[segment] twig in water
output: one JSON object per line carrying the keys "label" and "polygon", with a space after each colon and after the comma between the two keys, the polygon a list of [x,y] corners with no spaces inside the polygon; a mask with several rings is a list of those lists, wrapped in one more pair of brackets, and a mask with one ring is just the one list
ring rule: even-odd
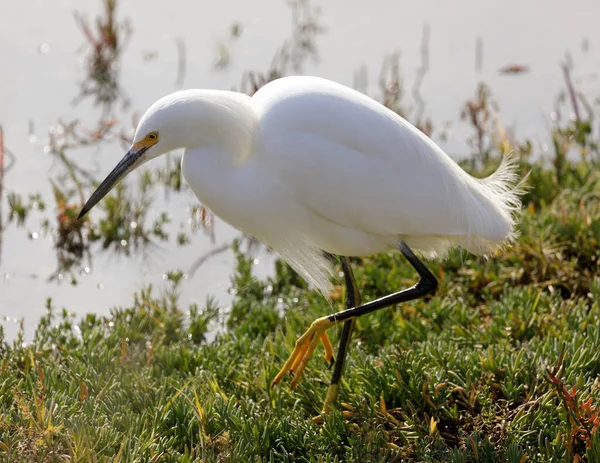
{"label": "twig in water", "polygon": [[0,125],[0,261],[1,263],[2,251],[2,247],[3,225],[3,211],[2,207],[3,203],[3,195],[4,173],[4,151],[3,134],[3,130]]}
{"label": "twig in water", "polygon": [[84,36],[85,42],[84,47],[88,52],[85,58],[86,76],[80,87],[79,95],[73,100],[74,105],[93,95],[96,104],[102,106],[103,116],[108,115],[116,101],[120,99],[124,109],[129,105],[129,100],[119,84],[120,57],[127,44],[132,32],[129,20],[118,21],[116,17],[117,0],[103,0],[104,12],[96,18],[95,29],[83,14],[78,12],[74,13],[75,20]]}
{"label": "twig in water", "polygon": [[561,66],[567,87],[568,92],[570,97],[574,113],[577,121],[580,121],[580,116],[578,104],[575,90],[572,81],[570,73],[570,66],[566,63],[561,63]]}
{"label": "twig in water", "polygon": [[[6,173],[13,165],[15,161],[15,157],[4,145],[3,130],[0,125],[0,261],[1,263],[2,249],[2,241],[4,225],[3,222],[3,209],[4,187],[4,178]],[[6,160],[7,158],[11,158],[11,163],[7,167]],[[10,223],[10,216],[9,221]]]}
{"label": "twig in water", "polygon": [[382,65],[379,78],[379,84],[382,94],[382,104],[402,116],[406,117],[408,110],[401,108],[399,104],[403,96],[403,85],[400,73],[399,61],[400,57],[399,52],[395,52],[390,55],[386,56]]}
{"label": "twig in water", "polygon": [[417,105],[414,120],[419,127],[420,125],[425,105],[424,101],[420,93],[420,89],[423,79],[429,68],[429,46],[430,30],[429,25],[425,24],[423,28],[423,33],[421,45],[421,65],[417,72],[417,74],[413,88],[412,93]]}
{"label": "twig in water", "polygon": [[499,74],[509,75],[513,75],[525,73],[529,71],[529,66],[521,64],[510,64],[503,66],[498,70]]}

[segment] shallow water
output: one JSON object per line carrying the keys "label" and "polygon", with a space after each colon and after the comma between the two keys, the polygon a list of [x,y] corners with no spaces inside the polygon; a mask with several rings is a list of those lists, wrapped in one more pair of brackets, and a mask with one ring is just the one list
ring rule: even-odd
{"label": "shallow water", "polygon": [[[481,2],[475,0],[402,2],[379,0],[346,1],[318,1],[327,31],[317,39],[320,62],[305,66],[304,73],[320,75],[352,86],[354,73],[364,64],[369,73],[369,93],[378,95],[377,75],[385,54],[401,51],[400,61],[409,93],[420,62],[420,45],[424,24],[430,27],[429,68],[420,91],[426,102],[425,111],[437,128],[448,122],[448,139],[442,146],[455,157],[469,152],[464,139],[469,127],[459,121],[460,108],[482,79],[491,85],[505,124],[515,128],[518,138],[531,137],[536,143],[536,151],[543,154],[554,99],[564,82],[559,66],[567,51],[572,54],[578,88],[591,97],[600,96],[600,33],[597,26],[600,3],[590,0],[567,3],[556,0]],[[157,0],[121,0],[117,16],[130,18],[134,31],[123,58],[121,84],[131,100],[131,109],[141,112],[157,98],[176,89],[177,65],[176,39],[184,39],[187,51],[187,70],[183,87],[230,88],[237,85],[244,70],[265,70],[290,29],[290,11],[283,0],[196,2]],[[91,124],[98,119],[98,110],[86,101],[76,106],[71,104],[83,75],[81,45],[83,39],[71,13],[83,4],[74,0],[1,2],[0,7],[0,53],[3,63],[0,84],[0,119],[7,147],[16,155],[16,164],[5,176],[5,189],[25,194],[40,191],[50,199],[49,175],[56,166],[44,151],[48,130],[60,119],[78,119]],[[52,297],[55,305],[80,314],[91,312],[106,314],[110,307],[131,304],[133,293],[150,282],[158,289],[165,287],[164,272],[176,269],[187,270],[196,258],[214,246],[201,233],[186,247],[162,243],[145,254],[127,258],[96,252],[90,272],[80,278],[78,286],[46,281],[57,266],[51,236],[28,237],[39,230],[40,215],[33,213],[23,229],[11,226],[4,232],[0,274],[0,313],[10,337],[17,331],[13,320],[24,318],[28,336],[44,310],[46,298]],[[207,295],[215,295],[222,305],[227,305],[232,258],[228,252],[210,260],[181,285],[181,299],[184,304],[193,301],[203,303]],[[124,153],[121,147],[115,144],[77,151],[77,161],[94,168],[98,178],[102,178]],[[154,194],[159,204],[164,204],[172,217],[175,233],[189,215],[187,208],[197,203],[191,194],[171,195],[168,202],[159,190]],[[231,63],[224,71],[213,70],[218,43],[226,39],[233,20],[243,25],[243,35],[230,46]],[[513,63],[528,65],[531,71],[520,75],[499,75],[498,68]],[[216,223],[217,245],[231,239],[237,233],[223,223]],[[483,64],[481,72],[475,72],[475,38],[483,39]],[[271,272],[271,258],[259,255],[258,277]],[[100,2],[86,2],[84,11],[91,20],[100,9]],[[146,59],[150,52],[156,52],[155,59]]]}

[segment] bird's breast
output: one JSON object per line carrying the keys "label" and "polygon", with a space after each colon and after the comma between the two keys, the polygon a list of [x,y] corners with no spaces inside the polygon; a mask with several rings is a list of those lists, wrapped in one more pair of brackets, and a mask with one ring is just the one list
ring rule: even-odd
{"label": "bird's breast", "polygon": [[232,166],[219,161],[216,153],[196,150],[185,152],[182,161],[182,173],[185,180],[192,190],[199,201],[221,219],[234,227],[251,235],[260,240],[265,240],[269,233],[274,228],[274,224],[281,215],[285,201],[275,193],[272,182],[264,172],[256,166],[250,164],[243,166]]}

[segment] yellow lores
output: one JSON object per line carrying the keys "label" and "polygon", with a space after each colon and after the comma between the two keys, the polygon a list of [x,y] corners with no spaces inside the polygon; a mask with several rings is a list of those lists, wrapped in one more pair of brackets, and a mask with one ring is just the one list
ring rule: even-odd
{"label": "yellow lores", "polygon": [[140,151],[143,149],[148,149],[153,146],[157,143],[159,139],[158,132],[150,132],[141,140],[137,142],[132,145],[132,150],[136,152]]}

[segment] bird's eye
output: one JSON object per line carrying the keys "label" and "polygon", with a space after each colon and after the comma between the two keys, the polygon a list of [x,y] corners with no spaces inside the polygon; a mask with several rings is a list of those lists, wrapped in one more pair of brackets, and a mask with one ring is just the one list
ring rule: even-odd
{"label": "bird's eye", "polygon": [[157,134],[153,132],[148,135],[148,138],[151,140],[155,140],[159,137],[158,136]]}

